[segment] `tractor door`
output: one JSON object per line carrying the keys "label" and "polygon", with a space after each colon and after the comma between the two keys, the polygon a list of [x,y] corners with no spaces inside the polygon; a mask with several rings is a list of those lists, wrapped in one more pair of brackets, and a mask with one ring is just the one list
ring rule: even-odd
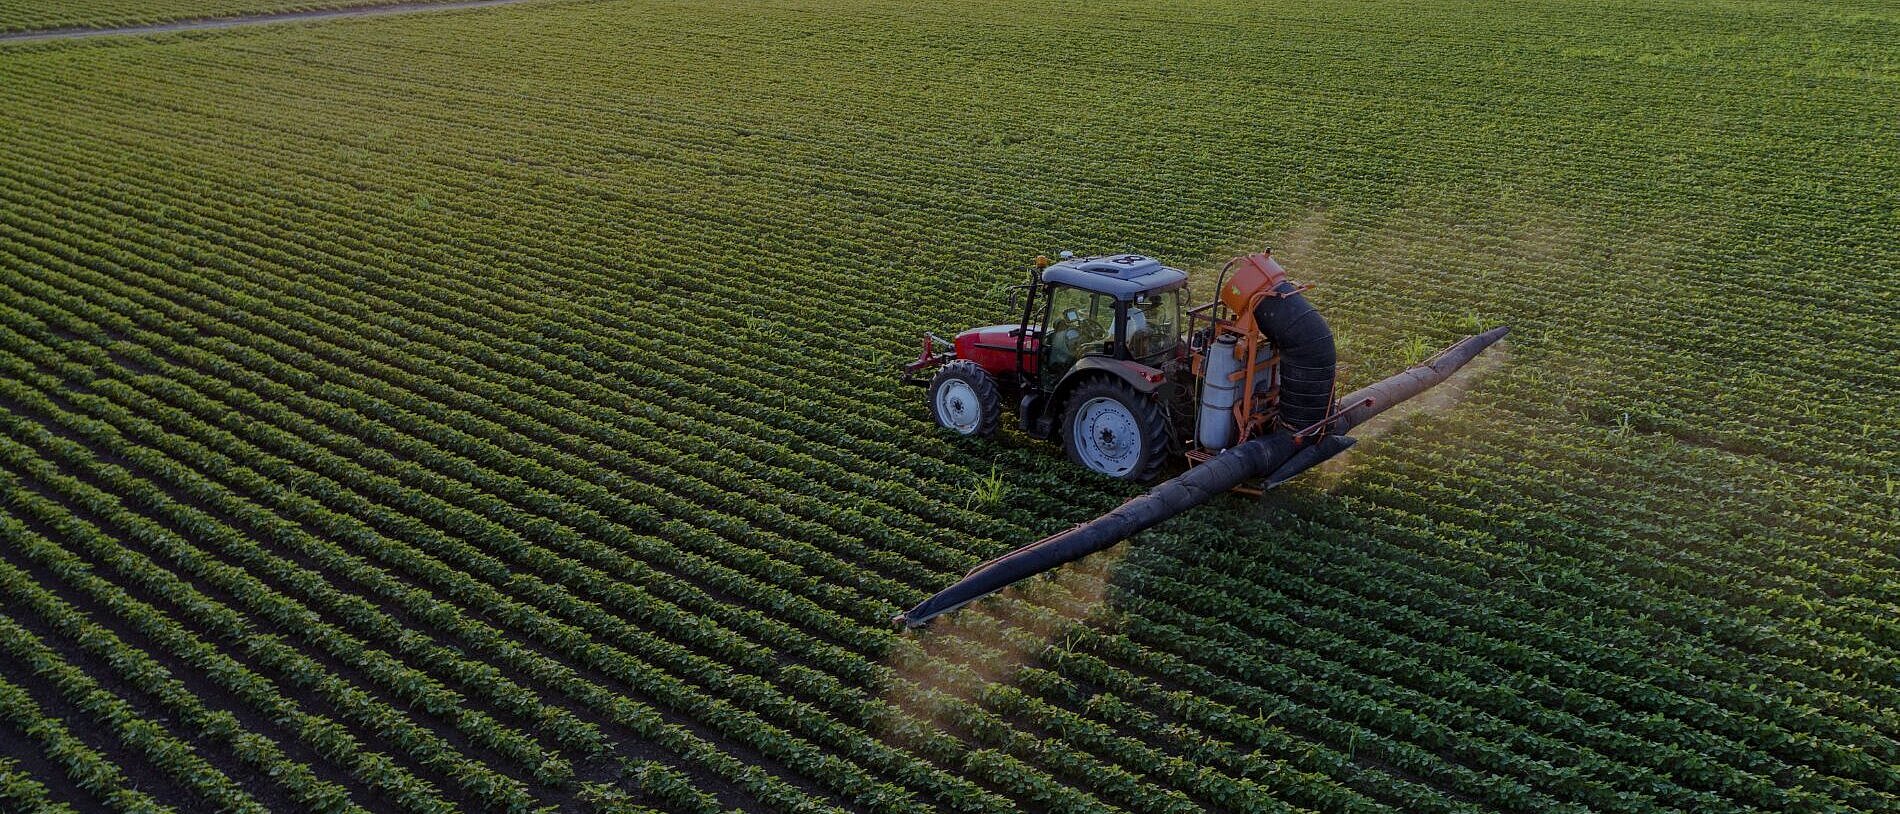
{"label": "tractor door", "polygon": [[1078,360],[1088,355],[1114,355],[1118,312],[1116,300],[1109,295],[1093,293],[1067,286],[1049,285],[1046,294],[1041,348],[1042,358],[1040,368],[1042,388],[1046,391],[1052,389]]}

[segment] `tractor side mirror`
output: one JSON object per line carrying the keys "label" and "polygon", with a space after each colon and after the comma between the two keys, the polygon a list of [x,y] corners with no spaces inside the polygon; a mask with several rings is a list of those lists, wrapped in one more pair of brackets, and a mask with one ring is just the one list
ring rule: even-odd
{"label": "tractor side mirror", "polygon": [[1033,290],[1034,282],[1009,286],[1008,301],[1008,307],[1012,312],[1020,306],[1024,296]]}

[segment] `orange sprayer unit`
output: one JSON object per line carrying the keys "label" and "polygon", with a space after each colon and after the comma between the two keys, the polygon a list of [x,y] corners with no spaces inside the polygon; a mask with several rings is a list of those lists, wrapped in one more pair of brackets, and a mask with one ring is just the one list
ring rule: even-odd
{"label": "orange sprayer unit", "polygon": [[1280,427],[1298,431],[1323,422],[1331,412],[1337,359],[1330,330],[1302,294],[1310,287],[1291,283],[1269,250],[1232,259],[1221,271],[1215,300],[1189,310],[1189,336],[1194,337],[1192,371],[1200,383],[1195,433],[1186,453],[1191,464],[1206,461],[1223,450]]}

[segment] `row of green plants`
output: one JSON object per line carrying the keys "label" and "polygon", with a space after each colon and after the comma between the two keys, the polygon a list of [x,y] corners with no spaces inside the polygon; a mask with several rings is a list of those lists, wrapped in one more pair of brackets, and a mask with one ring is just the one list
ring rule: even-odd
{"label": "row of green plants", "polygon": [[[168,712],[191,727],[196,735],[225,745],[245,764],[283,787],[291,800],[314,810],[358,813],[364,809],[349,802],[347,789],[316,777],[311,768],[291,758],[272,739],[246,729],[230,711],[211,708],[158,661],[34,582],[28,574],[9,564],[0,564],[0,576],[16,604],[30,607],[45,624],[109,665],[118,677],[144,689]],[[98,578],[83,572],[84,564],[68,552],[62,551],[18,521],[7,523],[4,533],[9,543],[20,551],[30,552],[38,566],[80,581]],[[24,631],[8,643],[31,655],[19,655],[52,665],[58,658]],[[101,604],[114,600],[134,602],[121,594],[106,592]],[[213,769],[207,776],[221,776]]]}
{"label": "row of green plants", "polygon": [[[643,736],[652,736],[652,738],[661,738],[661,736],[670,736],[676,747],[688,747],[688,751],[695,754],[702,761],[707,757],[704,744],[697,744],[697,740],[684,730],[668,727],[662,717],[649,709],[643,709],[639,706],[631,706],[613,692],[605,692],[594,687],[585,687],[585,683],[579,687],[574,686],[574,679],[570,677],[567,688],[572,692],[578,692],[584,700],[590,700],[596,704],[606,703],[606,709],[599,709],[600,713],[611,719],[620,727],[632,727]],[[550,670],[557,675],[572,675],[572,669],[560,668],[556,666],[541,666],[535,672],[545,676]],[[499,645],[505,645],[505,641],[496,641],[491,629],[485,638],[490,644],[490,649]],[[568,631],[567,636],[578,641],[585,641],[585,635],[576,631]],[[335,516],[331,528],[331,533],[339,533],[349,528],[340,529],[334,526],[334,521],[343,521],[339,514]],[[490,610],[490,616],[497,616],[503,620],[508,620],[512,616],[507,612],[496,613]],[[337,536],[343,540],[364,540],[360,532],[351,536]],[[174,465],[168,473],[175,475],[184,475],[189,470],[181,470]],[[756,782],[762,782],[764,789],[771,789],[771,783],[768,778],[756,778]],[[84,460],[82,449],[74,449],[74,460]],[[525,653],[518,645],[511,650],[532,656],[532,649]],[[308,523],[315,520],[308,517],[292,516]],[[779,791],[779,796],[782,800],[791,791]],[[466,634],[472,632],[465,628],[457,632]],[[723,765],[729,772],[733,772],[733,766]],[[262,484],[269,482],[258,479]],[[391,557],[391,559],[401,559],[401,557]],[[741,770],[740,774],[750,774]],[[733,778],[733,780],[743,780],[743,778]],[[502,663],[511,665],[508,661]],[[795,794],[791,799],[797,799]],[[477,626],[478,629],[486,626]],[[80,428],[83,433],[85,428]]]}
{"label": "row of green plants", "polygon": [[[864,609],[863,601],[850,601],[844,604],[855,609]],[[547,407],[542,407],[543,415],[547,415]],[[656,498],[665,498],[666,494],[657,494]],[[492,432],[492,428],[490,428],[490,432]],[[599,447],[595,447],[595,449],[599,449]]]}
{"label": "row of green plants", "polygon": [[[142,814],[158,814],[176,811],[148,794],[131,787],[122,770],[111,760],[73,734],[60,717],[49,717],[28,691],[4,677],[0,677],[0,717],[12,732],[39,746],[46,759],[61,770],[72,786],[90,794],[112,811]],[[26,798],[27,804],[58,810],[56,806],[44,803],[45,787],[36,780],[33,785],[13,780],[9,772],[9,787],[16,797]]]}
{"label": "row of green plants", "polygon": [[[252,623],[244,615],[208,597],[170,571],[118,543],[114,537],[33,490],[16,484],[9,496],[11,506],[40,522],[64,530],[89,556],[103,560],[122,578],[157,596],[165,597],[192,626],[239,641],[241,654],[290,685],[332,705],[341,719],[374,735],[375,739],[414,761],[414,765],[443,774],[476,798],[522,810],[533,806],[523,784],[461,754],[405,714],[366,693],[291,646],[270,635],[246,635]],[[433,786],[380,753],[360,753],[357,739],[329,717],[317,717],[299,731],[316,751],[343,757],[355,754],[362,779],[399,802],[407,810],[430,811],[452,810],[454,804],[441,800]],[[51,462],[29,457],[32,452],[11,441],[1,444],[9,465],[32,474],[37,484],[73,502],[89,515],[109,520],[122,533],[157,546],[184,546],[183,539],[119,506],[115,498],[57,470]],[[249,670],[233,669],[215,675],[229,691],[260,707],[260,712],[296,716],[283,706],[291,702]],[[222,572],[236,579],[243,572],[199,557],[201,579]],[[150,617],[141,620],[156,625],[179,625],[168,617]]]}
{"label": "row of green plants", "polygon": [[[1444,597],[1419,591],[1393,579],[1404,572],[1342,561],[1337,586],[1294,577],[1263,587],[1197,566],[1176,578],[1251,598],[1261,619],[1284,613],[1283,643],[1334,635],[1349,638],[1334,651],[1345,657],[1376,656],[1365,665],[1427,692],[1433,699],[1458,698],[1561,736],[1561,744],[1593,744],[1605,754],[1653,764],[1695,785],[1742,797],[1746,789],[1778,796],[1768,778],[1826,783],[1828,779],[1765,754],[1780,751],[1797,764],[1815,760],[1813,751],[1787,750],[1788,735],[1770,723],[1749,720],[1750,726],[1730,726],[1688,713],[1694,701],[1656,687],[1638,692],[1632,679],[1671,686],[1659,672],[1668,662],[1654,659],[1627,675],[1610,672],[1616,663],[1566,660],[1565,651],[1604,652],[1603,646],[1519,623],[1507,626],[1475,622],[1460,630],[1405,604],[1432,609],[1455,607]],[[1422,640],[1434,644],[1429,663],[1408,664],[1391,656]],[[1684,774],[1673,762],[1714,759],[1731,764]],[[1865,776],[1865,764],[1847,763],[1833,765],[1832,770]],[[1694,692],[1705,688],[1706,680],[1675,685]],[[1532,641],[1545,646],[1531,651],[1513,643]],[[1666,717],[1632,714],[1644,710],[1670,714]],[[1443,679],[1433,676],[1433,667],[1447,671]],[[1456,715],[1433,715],[1437,720],[1455,720]],[[1730,779],[1710,784],[1725,771]],[[1684,726],[1683,719],[1698,721],[1699,726]]]}
{"label": "row of green plants", "polygon": [[70,804],[53,800],[46,785],[24,770],[15,758],[0,758],[0,802],[6,803],[9,809],[28,814],[74,814],[75,810]]}

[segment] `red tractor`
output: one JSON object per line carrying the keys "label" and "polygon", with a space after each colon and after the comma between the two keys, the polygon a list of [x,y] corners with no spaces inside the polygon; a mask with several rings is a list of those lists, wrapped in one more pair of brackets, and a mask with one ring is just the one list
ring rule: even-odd
{"label": "red tractor", "polygon": [[998,428],[1004,403],[1012,406],[1019,426],[1033,436],[1061,443],[1075,463],[1109,476],[1142,483],[1155,479],[1172,453],[1185,453],[1193,463],[1279,425],[1300,430],[1323,421],[1331,407],[1335,362],[1332,333],[1267,251],[1236,259],[1222,269],[1218,299],[1190,309],[1183,302],[1189,275],[1149,257],[1131,254],[1078,258],[1065,251],[1058,263],[1039,256],[1029,283],[1012,291],[1012,304],[1022,299],[1020,322],[969,329],[950,342],[926,334],[923,356],[906,367],[906,382],[927,385],[930,413],[941,426],[962,434],[988,436]]}

